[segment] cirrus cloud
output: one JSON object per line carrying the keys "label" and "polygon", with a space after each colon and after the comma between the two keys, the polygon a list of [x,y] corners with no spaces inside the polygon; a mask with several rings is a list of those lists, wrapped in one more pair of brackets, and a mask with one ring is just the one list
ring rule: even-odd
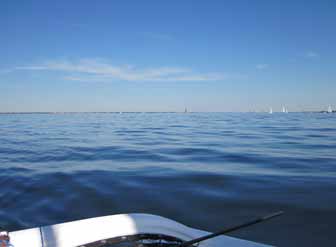
{"label": "cirrus cloud", "polygon": [[27,66],[15,67],[19,70],[40,71],[56,71],[65,73],[64,78],[68,80],[85,81],[109,81],[113,80],[136,81],[212,81],[216,81],[228,78],[228,75],[221,73],[198,73],[193,71],[192,69],[179,67],[161,67],[143,68],[127,65],[122,66],[114,65],[105,61],[94,59],[81,59],[76,61],[65,60],[59,61],[50,61],[39,64]]}
{"label": "cirrus cloud", "polygon": [[305,57],[308,58],[316,58],[320,56],[317,52],[311,51],[309,51],[305,53]]}
{"label": "cirrus cloud", "polygon": [[268,64],[257,64],[256,67],[256,69],[261,70],[267,69],[269,66]]}

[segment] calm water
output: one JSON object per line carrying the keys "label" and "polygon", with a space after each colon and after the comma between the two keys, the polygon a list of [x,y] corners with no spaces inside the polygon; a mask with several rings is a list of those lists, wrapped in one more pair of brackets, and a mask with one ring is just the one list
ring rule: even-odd
{"label": "calm water", "polygon": [[282,246],[336,246],[336,114],[311,114],[296,113],[284,114],[192,113],[188,114],[168,113],[136,113],[112,114],[0,114],[0,221],[2,227],[13,230],[91,217],[120,213],[141,212],[162,215],[190,226],[210,231],[214,231],[251,218],[278,210],[284,210],[287,214],[272,221],[245,229],[232,235],[255,241]]}

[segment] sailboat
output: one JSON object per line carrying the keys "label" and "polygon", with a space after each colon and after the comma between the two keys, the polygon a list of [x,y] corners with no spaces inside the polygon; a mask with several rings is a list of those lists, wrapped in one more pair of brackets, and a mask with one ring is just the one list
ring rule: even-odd
{"label": "sailboat", "polygon": [[330,113],[334,112],[333,111],[330,105],[329,106],[327,112]]}
{"label": "sailboat", "polygon": [[283,113],[288,113],[287,107],[286,109],[283,105],[282,110]]}
{"label": "sailboat", "polygon": [[272,114],[273,114],[273,109],[271,107],[269,113]]}

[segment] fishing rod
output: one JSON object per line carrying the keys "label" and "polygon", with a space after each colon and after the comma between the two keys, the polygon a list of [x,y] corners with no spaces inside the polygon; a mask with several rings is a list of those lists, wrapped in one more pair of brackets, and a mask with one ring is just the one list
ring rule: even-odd
{"label": "fishing rod", "polygon": [[201,237],[188,241],[181,243],[183,244],[176,245],[176,247],[189,247],[200,242],[216,237],[220,235],[229,233],[236,230],[262,222],[273,218],[279,216],[283,214],[283,211],[279,211],[262,217],[257,218],[248,222],[235,226],[225,229],[215,233],[212,233],[208,235]]}

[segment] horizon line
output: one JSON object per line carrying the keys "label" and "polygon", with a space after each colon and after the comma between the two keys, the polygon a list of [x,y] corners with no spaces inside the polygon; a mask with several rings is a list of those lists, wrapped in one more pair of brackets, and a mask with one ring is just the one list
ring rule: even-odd
{"label": "horizon line", "polygon": [[[181,111],[0,111],[0,114],[81,114],[85,113],[92,114],[112,114],[133,113],[185,113],[238,113],[269,113],[269,112],[265,110],[262,110],[258,111],[187,111],[189,112]],[[292,111],[287,113],[323,113],[328,111],[322,110],[302,110],[300,111]],[[275,113],[284,113],[280,111],[275,111],[277,112],[272,112]]]}

